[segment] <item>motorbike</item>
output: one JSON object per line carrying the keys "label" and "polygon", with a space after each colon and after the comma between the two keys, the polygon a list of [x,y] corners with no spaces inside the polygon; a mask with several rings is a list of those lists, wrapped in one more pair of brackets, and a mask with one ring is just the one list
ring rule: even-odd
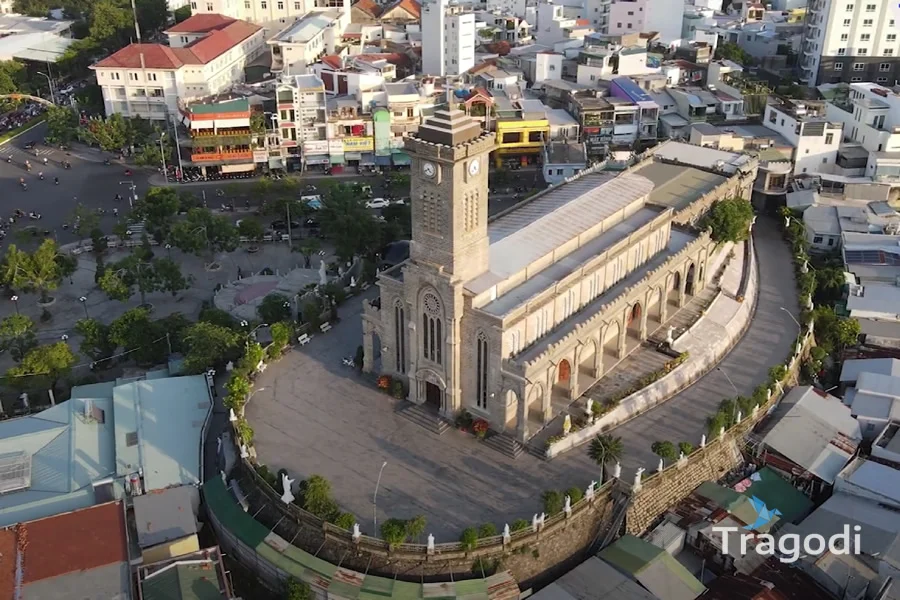
{"label": "motorbike", "polygon": [[43,173],[41,173],[43,172],[39,173],[39,178],[40,180],[44,180],[45,178]]}
{"label": "motorbike", "polygon": [[68,161],[64,161],[63,165],[65,170],[71,169],[71,163]]}
{"label": "motorbike", "polygon": [[30,220],[40,220],[42,217],[41,213],[31,212],[28,214]]}
{"label": "motorbike", "polygon": [[54,180],[55,185],[59,185],[59,178],[57,177],[55,177]]}
{"label": "motorbike", "polygon": [[27,184],[23,182],[20,184],[23,190],[23,191],[27,191]]}
{"label": "motorbike", "polygon": [[132,172],[130,169],[126,169],[124,173],[125,175],[129,177],[132,176]]}
{"label": "motorbike", "polygon": [[106,166],[109,166],[111,163],[110,159],[106,158],[108,159],[104,159],[104,163],[102,163]]}
{"label": "motorbike", "polygon": [[12,163],[13,158],[12,155],[9,155],[6,160],[7,163]]}

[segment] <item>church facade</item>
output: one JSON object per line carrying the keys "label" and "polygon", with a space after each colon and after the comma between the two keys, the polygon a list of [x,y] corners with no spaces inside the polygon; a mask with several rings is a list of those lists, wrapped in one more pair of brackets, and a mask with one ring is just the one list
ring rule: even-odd
{"label": "church facade", "polygon": [[[618,363],[706,285],[714,245],[706,233],[692,227],[716,199],[749,194],[756,171],[754,162],[742,161],[724,167],[718,159],[704,170],[652,155],[624,172],[587,171],[491,218],[488,213],[488,165],[495,138],[460,111],[437,111],[405,145],[411,157],[412,236],[409,260],[379,274],[380,298],[363,304],[364,370],[393,375],[407,382],[410,402],[428,405],[450,420],[463,408],[523,442]],[[697,198],[684,198],[681,189],[697,188]]]}

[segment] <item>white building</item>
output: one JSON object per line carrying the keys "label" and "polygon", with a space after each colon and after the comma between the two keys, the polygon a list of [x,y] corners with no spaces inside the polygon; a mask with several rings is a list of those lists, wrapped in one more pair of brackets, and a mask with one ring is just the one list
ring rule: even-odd
{"label": "white building", "polygon": [[579,7],[575,9],[562,3],[551,0],[542,0],[537,7],[537,22],[533,32],[533,36],[536,43],[548,47],[552,47],[559,42],[571,40],[581,40],[587,35],[594,32],[594,28],[590,19],[577,16],[592,9],[588,7],[583,8]]}
{"label": "white building", "polygon": [[608,29],[604,33],[619,35],[627,33],[647,33],[653,31],[658,32],[660,44],[668,45],[682,38],[682,24],[685,6],[685,2],[675,2],[668,0],[616,0],[609,6]]}
{"label": "white building", "polygon": [[308,72],[308,67],[317,61],[319,57],[334,52],[336,43],[340,40],[340,21],[341,13],[337,11],[318,11],[308,13],[285,28],[267,42],[271,48],[272,60],[271,72],[289,75],[304,74]]}
{"label": "white building", "polygon": [[424,74],[436,76],[459,75],[475,65],[475,15],[462,7],[445,0],[432,0],[422,4],[421,22],[422,32],[422,69]]}
{"label": "white building", "polygon": [[263,29],[256,25],[217,14],[195,15],[167,30],[168,44],[131,44],[93,65],[97,81],[102,91],[106,115],[116,113],[131,117],[138,116],[151,119],[167,119],[178,112],[178,101],[213,95],[230,89],[233,84],[244,79],[244,67],[264,52],[266,47]]}
{"label": "white building", "polygon": [[793,158],[794,166],[794,175],[821,173],[832,173],[836,164],[837,153],[842,137],[842,125],[814,115],[803,103],[781,102],[770,100],[766,107],[763,120],[764,126],[782,135],[794,148]]}
{"label": "white building", "polygon": [[299,146],[302,150],[301,154],[304,165],[313,164],[309,162],[314,156],[328,156],[327,137],[326,96],[324,83],[318,76],[308,74],[284,77],[280,80],[276,88],[277,111],[273,114],[274,128],[278,131],[281,147]]}
{"label": "white building", "polygon": [[900,77],[900,43],[896,21],[898,17],[897,3],[890,0],[810,0],[807,11],[807,18],[800,61],[800,78],[811,87],[824,83],[874,81],[879,77],[887,76],[891,84]]}

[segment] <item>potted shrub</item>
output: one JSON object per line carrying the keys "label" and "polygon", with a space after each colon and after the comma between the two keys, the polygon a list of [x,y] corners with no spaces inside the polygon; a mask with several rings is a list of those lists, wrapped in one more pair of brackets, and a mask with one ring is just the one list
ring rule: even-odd
{"label": "potted shrub", "polygon": [[488,422],[483,419],[478,419],[473,422],[472,429],[474,433],[479,439],[483,439],[486,435],[488,431],[489,427]]}
{"label": "potted shrub", "polygon": [[457,429],[464,432],[468,432],[471,428],[473,423],[473,418],[471,414],[468,410],[462,409],[457,415],[455,421],[455,425]]}
{"label": "potted shrub", "polygon": [[391,390],[392,379],[390,375],[380,375],[377,380],[377,387],[381,390],[388,392]]}

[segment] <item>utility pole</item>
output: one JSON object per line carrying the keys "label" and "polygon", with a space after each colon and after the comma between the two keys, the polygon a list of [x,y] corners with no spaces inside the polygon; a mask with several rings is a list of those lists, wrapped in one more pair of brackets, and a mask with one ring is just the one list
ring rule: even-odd
{"label": "utility pole", "polygon": [[163,140],[167,132],[162,131],[160,135],[160,140],[159,140],[161,155],[162,166],[164,178],[165,182],[168,183],[167,171],[167,167],[164,153],[164,149]]}
{"label": "utility pole", "polygon": [[292,239],[291,220],[290,209],[291,199],[286,200],[287,229],[288,231],[288,242],[290,248],[292,245]]}

